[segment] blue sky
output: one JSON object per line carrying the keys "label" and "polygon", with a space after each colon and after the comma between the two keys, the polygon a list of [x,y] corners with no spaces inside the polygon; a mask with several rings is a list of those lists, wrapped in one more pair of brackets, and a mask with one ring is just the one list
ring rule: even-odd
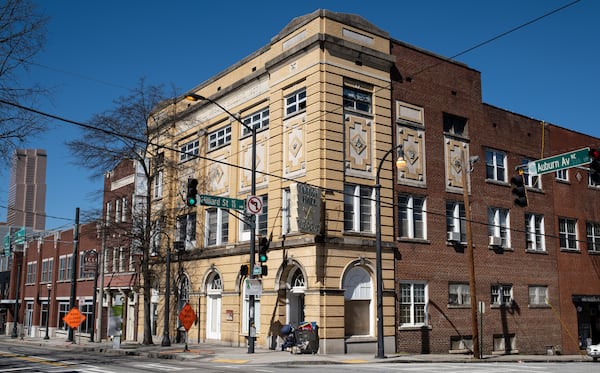
{"label": "blue sky", "polygon": [[[173,89],[179,94],[192,88],[262,47],[294,18],[320,9],[357,14],[389,33],[391,37],[447,57],[453,56],[574,1],[570,0],[519,0],[485,1],[478,0],[368,1],[349,0],[329,1],[242,1],[212,2],[206,1],[106,0],[93,2],[77,0],[33,0],[50,19],[45,48],[22,78],[54,89],[50,100],[40,102],[37,110],[81,122],[87,122],[92,115],[111,108],[113,100],[128,93],[143,76],[149,84],[164,84],[169,92]],[[600,129],[597,119],[600,49],[600,1],[582,0],[564,9],[460,56],[455,58],[482,73],[483,102],[514,112],[599,137]],[[48,154],[46,211],[48,228],[72,227],[76,208],[86,211],[101,208],[99,200],[93,196],[103,185],[101,179],[90,179],[86,169],[74,165],[64,141],[79,136],[78,127],[52,120],[50,130],[31,140],[23,147],[44,148]],[[4,164],[0,171],[0,221],[6,218],[8,166]]]}

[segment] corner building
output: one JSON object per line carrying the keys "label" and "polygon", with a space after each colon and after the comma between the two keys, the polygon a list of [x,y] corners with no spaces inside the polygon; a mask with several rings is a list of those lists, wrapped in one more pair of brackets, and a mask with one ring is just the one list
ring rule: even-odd
{"label": "corner building", "polygon": [[[263,213],[257,216],[256,237],[272,237],[267,264],[268,274],[262,276],[262,294],[256,297],[256,344],[261,347],[280,348],[280,328],[287,323],[316,322],[319,327],[320,353],[375,351],[376,331],[374,184],[377,162],[392,145],[390,71],[394,61],[386,33],[357,16],[320,10],[293,20],[266,46],[189,92],[211,99],[193,103],[178,96],[157,109],[159,119],[149,136],[163,146],[150,156],[155,165],[159,194],[154,196],[152,209],[163,245],[155,257],[156,289],[159,296],[159,326],[164,315],[164,244],[176,242],[178,248],[171,257],[170,336],[180,336],[177,315],[187,301],[197,310],[200,321],[187,332],[189,340],[216,341],[234,345],[245,345],[248,331],[248,298],[245,293],[241,266],[249,262],[250,228],[240,212],[208,206],[186,207],[185,198],[188,178],[198,178],[198,194],[240,199],[246,199],[251,191],[252,137],[247,129],[225,112],[222,107],[256,130],[256,190],[263,203]],[[393,352],[395,343],[393,209],[390,203],[382,206],[382,219],[385,334],[387,351]],[[298,229],[298,214],[293,198],[300,183],[319,188],[322,214],[319,234],[301,233]],[[381,195],[392,200],[392,164],[387,162],[380,172],[385,184]]]}
{"label": "corner building", "polygon": [[[248,299],[245,283],[250,250],[250,226],[242,211],[208,205],[186,206],[187,180],[197,178],[199,195],[246,200],[252,189],[252,149],[256,150],[256,195],[262,197],[262,213],[256,218],[256,252],[261,238],[271,238],[266,274],[261,275],[262,291],[255,304],[257,346],[278,349],[281,344],[280,327],[305,321],[318,323],[321,354],[377,351],[377,299],[382,298],[384,353],[471,353],[476,329],[482,354],[537,353],[560,350],[564,338],[558,268],[560,222],[554,211],[554,175],[524,175],[529,205],[517,208],[513,202],[511,179],[526,162],[557,154],[548,135],[549,124],[482,103],[480,72],[457,62],[396,40],[359,16],[319,10],[291,21],[269,44],[185,94],[159,104],[149,125],[152,147],[149,157],[155,171],[152,208],[156,252],[152,253],[152,290],[157,325],[165,325],[165,283],[169,283],[167,335],[180,340],[185,336],[176,315],[189,302],[199,319],[188,331],[187,339],[244,346],[248,332]],[[318,206],[301,206],[298,196],[299,184],[318,188],[321,201],[319,231],[310,233],[305,223]],[[377,294],[376,233],[381,232],[383,293]],[[380,225],[376,225],[376,198],[377,178],[380,186]],[[396,155],[402,155],[407,163],[401,170],[393,166]],[[484,313],[474,323],[472,304]],[[203,99],[194,102],[184,99],[189,93]],[[475,254],[472,263],[468,258],[469,241]],[[167,251],[171,251],[168,275],[165,267]],[[252,140],[250,128],[256,128],[256,142]]]}

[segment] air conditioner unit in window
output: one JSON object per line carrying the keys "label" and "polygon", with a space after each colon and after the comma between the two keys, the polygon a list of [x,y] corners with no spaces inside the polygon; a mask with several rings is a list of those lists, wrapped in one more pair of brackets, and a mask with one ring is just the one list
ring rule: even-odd
{"label": "air conditioner unit in window", "polygon": [[447,241],[451,242],[452,243],[457,242],[461,242],[460,232],[447,232]]}
{"label": "air conditioner unit in window", "polygon": [[497,247],[501,247],[502,243],[502,238],[498,236],[489,236],[489,246]]}

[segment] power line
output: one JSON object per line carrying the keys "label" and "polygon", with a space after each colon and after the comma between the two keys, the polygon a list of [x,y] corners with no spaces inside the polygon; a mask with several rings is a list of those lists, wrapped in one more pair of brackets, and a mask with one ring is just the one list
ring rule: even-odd
{"label": "power line", "polygon": [[[582,0],[576,0],[546,13],[531,20],[510,29],[486,40],[466,49],[451,56],[447,58],[451,60],[481,47],[519,30],[539,21],[554,14],[574,5]],[[441,61],[434,64],[427,66],[412,75],[415,76],[423,72],[439,65],[446,61]]]}

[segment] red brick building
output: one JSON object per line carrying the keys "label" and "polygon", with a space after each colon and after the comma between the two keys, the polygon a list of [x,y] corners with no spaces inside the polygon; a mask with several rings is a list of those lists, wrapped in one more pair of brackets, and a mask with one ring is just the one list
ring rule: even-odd
{"label": "red brick building", "polygon": [[[84,258],[87,252],[91,251],[98,252],[100,248],[96,223],[82,224],[79,228],[78,241],[75,240],[75,229],[67,230],[48,234],[29,241],[24,250],[22,263],[21,278],[19,320],[22,325],[21,334],[33,337],[40,337],[45,336],[47,327],[49,337],[67,337],[68,327],[62,319],[72,309],[71,298],[71,291],[75,290],[74,306],[87,318],[81,324],[79,331],[87,336],[94,327],[94,306],[93,301],[94,271],[86,271]],[[74,270],[76,281],[72,282]],[[77,263],[74,269],[73,262]]]}
{"label": "red brick building", "polygon": [[[558,242],[553,237],[557,230],[553,202],[553,180],[551,176],[536,177],[525,173],[529,205],[523,208],[514,205],[510,178],[517,174],[516,167],[533,160],[553,154],[547,124],[482,103],[480,73],[462,64],[394,40],[391,53],[396,56],[396,70],[393,74],[392,96],[397,142],[402,148],[407,162],[407,170],[399,171],[396,189],[398,254],[396,262],[397,302],[397,350],[415,353],[468,352],[472,347],[474,324],[471,315],[471,299],[465,202],[470,204],[470,222],[474,252],[474,278],[477,300],[484,308],[483,315],[476,324],[482,353],[546,353],[547,346],[564,344],[561,333],[558,262]],[[467,202],[463,194],[463,173],[465,169],[469,196]]]}
{"label": "red brick building", "polygon": [[[124,340],[135,340],[137,336],[138,309],[137,294],[139,287],[138,266],[139,262],[132,245],[136,208],[141,208],[136,193],[136,185],[140,180],[136,173],[135,163],[131,160],[124,160],[113,170],[107,173],[104,182],[103,210],[101,223],[93,222],[80,225],[77,243],[74,238],[75,228],[62,231],[37,233],[36,237],[28,237],[24,252],[14,252],[15,258],[12,262],[10,285],[12,299],[16,295],[14,290],[19,283],[19,309],[17,326],[18,334],[42,337],[46,336],[46,327],[50,338],[67,338],[68,328],[62,318],[72,309],[71,292],[75,291],[75,305],[86,318],[77,332],[89,339],[93,328],[95,341],[99,338],[97,331],[101,329],[101,337],[105,338],[116,331],[108,332],[109,311],[117,309],[122,320],[122,330],[116,332]],[[93,266],[86,266],[85,253],[97,260],[98,279],[95,284]],[[12,335],[14,318],[9,315],[5,333]],[[94,307],[94,286],[98,290]],[[72,281],[74,270],[76,282]]]}
{"label": "red brick building", "polygon": [[[594,344],[600,343],[600,186],[592,183],[585,168],[576,167],[552,174],[548,177],[553,181],[553,203],[555,211],[554,223],[555,227],[553,240],[558,252],[558,272],[560,287],[560,314],[563,327],[562,344],[564,353],[576,353],[581,348],[585,348],[590,342]],[[600,149],[600,139],[556,126],[550,126],[548,133],[553,154],[560,154],[587,147]]]}

